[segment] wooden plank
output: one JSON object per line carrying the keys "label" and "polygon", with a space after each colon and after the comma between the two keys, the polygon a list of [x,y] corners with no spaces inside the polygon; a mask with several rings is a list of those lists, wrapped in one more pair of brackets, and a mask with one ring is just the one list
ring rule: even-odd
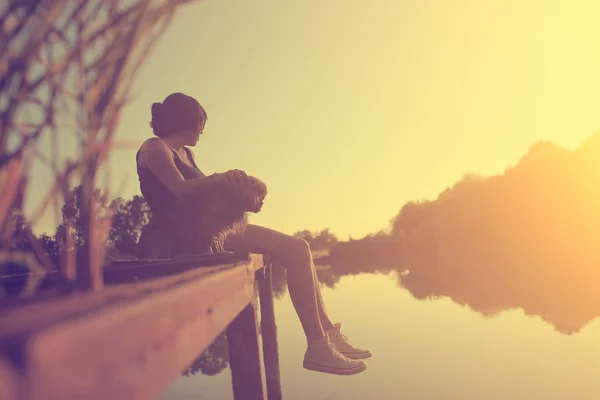
{"label": "wooden plank", "polygon": [[275,320],[274,301],[272,283],[272,265],[266,265],[261,274],[258,274],[257,280],[259,289],[261,317],[260,322],[260,329],[262,337],[267,393],[268,400],[282,400],[282,394],[279,361],[279,357],[277,335],[277,328]]}
{"label": "wooden plank", "polygon": [[[0,306],[0,339],[12,331],[20,331],[31,329],[36,326],[50,323],[57,318],[64,319],[84,313],[92,312],[96,307],[101,307],[105,304],[146,294],[148,291],[160,290],[185,281],[198,278],[222,269],[231,267],[231,265],[216,265],[212,267],[191,270],[181,274],[160,279],[152,280],[134,284],[112,285],[97,293],[74,293],[67,296],[60,296],[55,293],[43,293],[33,298],[24,298],[6,299]],[[255,272],[263,267],[263,256],[258,254],[251,254],[250,262],[239,263],[239,265],[250,265]]]}
{"label": "wooden plank", "polygon": [[215,267],[192,270],[179,275],[136,284],[118,285],[106,288],[101,292],[67,297],[0,313],[0,344],[3,349],[10,349],[10,359],[13,365],[25,366],[24,375],[25,398],[29,400],[112,399],[137,399],[154,398],[194,360],[253,299],[255,270],[262,265],[262,255],[252,255],[251,261],[232,267]]}
{"label": "wooden plank", "polygon": [[230,267],[228,266],[216,266],[211,268],[190,271],[184,274],[135,284],[114,285],[98,293],[88,292],[76,292],[67,296],[60,296],[55,293],[47,297],[41,296],[31,299],[14,299],[3,304],[0,310],[0,341],[11,335],[36,330],[59,321],[78,317],[93,312],[111,303],[139,297],[149,292],[165,289],[187,280],[197,279]]}
{"label": "wooden plank", "polygon": [[[170,275],[174,275],[195,268],[231,264],[250,261],[252,256],[247,252],[241,252],[231,253],[222,253],[184,257],[168,259],[131,259],[115,260],[103,269],[104,282],[108,284],[130,282]],[[5,285],[7,287],[16,286],[20,283],[24,283],[27,279],[35,276],[52,278],[52,275],[61,275],[56,271],[51,273],[39,272],[24,272],[8,275],[0,275],[0,284]]]}
{"label": "wooden plank", "polygon": [[234,400],[244,400],[248,399],[257,400],[266,400],[267,393],[265,379],[263,360],[259,344],[259,337],[255,302],[253,301],[244,308],[244,309],[231,323],[227,329],[227,338],[229,349],[229,360],[231,371]]}
{"label": "wooden plank", "polygon": [[158,260],[124,260],[113,262],[114,264],[104,269],[104,279],[107,284],[111,284],[130,281],[155,278],[163,276],[177,274],[194,268],[228,264],[234,264],[242,262],[247,262],[251,260],[251,254],[247,252],[242,253],[224,253],[193,256],[182,258]]}

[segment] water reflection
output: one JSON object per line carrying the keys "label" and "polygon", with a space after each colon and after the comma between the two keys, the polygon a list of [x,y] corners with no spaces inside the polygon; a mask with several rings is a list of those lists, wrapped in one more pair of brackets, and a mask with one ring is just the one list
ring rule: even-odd
{"label": "water reflection", "polygon": [[[590,324],[578,334],[567,336],[556,331],[540,318],[527,316],[519,310],[507,311],[493,318],[483,318],[468,307],[461,306],[447,297],[430,300],[419,300],[409,291],[398,286],[399,276],[395,271],[388,274],[361,273],[341,276],[332,288],[322,288],[331,316],[343,323],[345,331],[352,341],[370,348],[374,354],[365,373],[350,378],[314,373],[301,368],[305,343],[301,328],[287,292],[281,293],[275,305],[280,351],[281,379],[284,399],[414,399],[481,399],[492,400],[541,398],[546,399],[600,399],[600,387],[597,383],[596,371],[600,368],[600,349],[597,345],[600,322]],[[215,376],[208,377],[200,367],[195,375],[178,379],[160,396],[159,400],[232,399],[231,370],[226,367]],[[222,346],[219,357],[227,353]]]}
{"label": "water reflection", "polygon": [[[472,261],[462,260],[462,263],[445,262],[442,258],[435,259],[430,256],[421,259],[414,257],[411,263],[406,263],[406,254],[401,261],[391,261],[385,266],[386,260],[379,260],[378,272],[397,272],[397,285],[407,290],[417,299],[424,300],[437,299],[446,297],[458,304],[467,306],[484,316],[493,316],[506,310],[520,309],[527,315],[539,317],[551,325],[561,334],[573,334],[579,331],[600,315],[600,296],[596,283],[600,278],[600,269],[587,263],[580,267],[569,263],[562,266],[549,264],[543,265],[512,262],[505,267],[499,268],[497,262],[478,265]],[[341,277],[368,271],[364,263],[357,265],[345,258],[344,262],[333,261],[328,268],[321,269],[319,274],[332,288]]]}
{"label": "water reflection", "polygon": [[221,333],[201,355],[182,373],[183,376],[190,377],[199,374],[210,376],[216,375],[229,367],[229,350],[225,333]]}

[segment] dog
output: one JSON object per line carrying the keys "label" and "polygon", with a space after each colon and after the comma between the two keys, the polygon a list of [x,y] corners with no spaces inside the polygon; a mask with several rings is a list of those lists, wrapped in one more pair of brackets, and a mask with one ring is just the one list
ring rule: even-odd
{"label": "dog", "polygon": [[243,185],[233,188],[222,182],[210,184],[203,189],[181,198],[161,216],[160,220],[153,220],[144,231],[138,243],[138,257],[147,259],[179,257],[189,255],[220,253],[225,251],[225,241],[230,235],[241,234],[247,225],[247,213],[257,213],[261,211],[267,192],[267,186],[263,181],[255,177],[248,176]]}
{"label": "dog", "polygon": [[200,249],[208,247],[212,253],[225,252],[224,246],[228,236],[242,233],[246,226],[248,213],[257,213],[261,211],[267,192],[266,183],[255,177],[249,175],[244,184],[239,187],[233,188],[226,185],[215,187],[202,199],[203,203],[197,228],[197,235],[196,242]]}

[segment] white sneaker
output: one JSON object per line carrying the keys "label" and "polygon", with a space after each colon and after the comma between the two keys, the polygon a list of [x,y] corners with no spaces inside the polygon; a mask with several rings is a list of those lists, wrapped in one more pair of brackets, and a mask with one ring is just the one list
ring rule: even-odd
{"label": "white sneaker", "polygon": [[341,324],[337,322],[331,330],[325,331],[330,340],[341,354],[351,359],[364,359],[372,357],[370,351],[362,349],[357,348],[353,346],[349,343],[347,337],[340,333]]}
{"label": "white sneaker", "polygon": [[326,334],[323,338],[309,342],[304,358],[303,367],[309,370],[326,373],[341,375],[351,375],[359,373],[366,369],[366,365],[361,360],[352,360],[341,354],[331,342]]}

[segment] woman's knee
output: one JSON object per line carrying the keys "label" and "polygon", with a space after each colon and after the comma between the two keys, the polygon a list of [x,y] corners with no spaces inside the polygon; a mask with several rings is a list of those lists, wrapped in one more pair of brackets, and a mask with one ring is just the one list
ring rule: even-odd
{"label": "woman's knee", "polygon": [[292,257],[301,257],[310,254],[310,247],[309,243],[305,240],[301,238],[291,236],[289,240],[286,244],[285,249],[283,249],[287,256]]}
{"label": "woman's knee", "polygon": [[310,246],[306,240],[270,229],[255,225],[249,224],[241,235],[234,235],[228,238],[226,244],[226,248],[230,250],[243,249],[258,253],[265,253],[269,254],[275,258],[284,261],[295,261],[303,258],[310,254]]}

